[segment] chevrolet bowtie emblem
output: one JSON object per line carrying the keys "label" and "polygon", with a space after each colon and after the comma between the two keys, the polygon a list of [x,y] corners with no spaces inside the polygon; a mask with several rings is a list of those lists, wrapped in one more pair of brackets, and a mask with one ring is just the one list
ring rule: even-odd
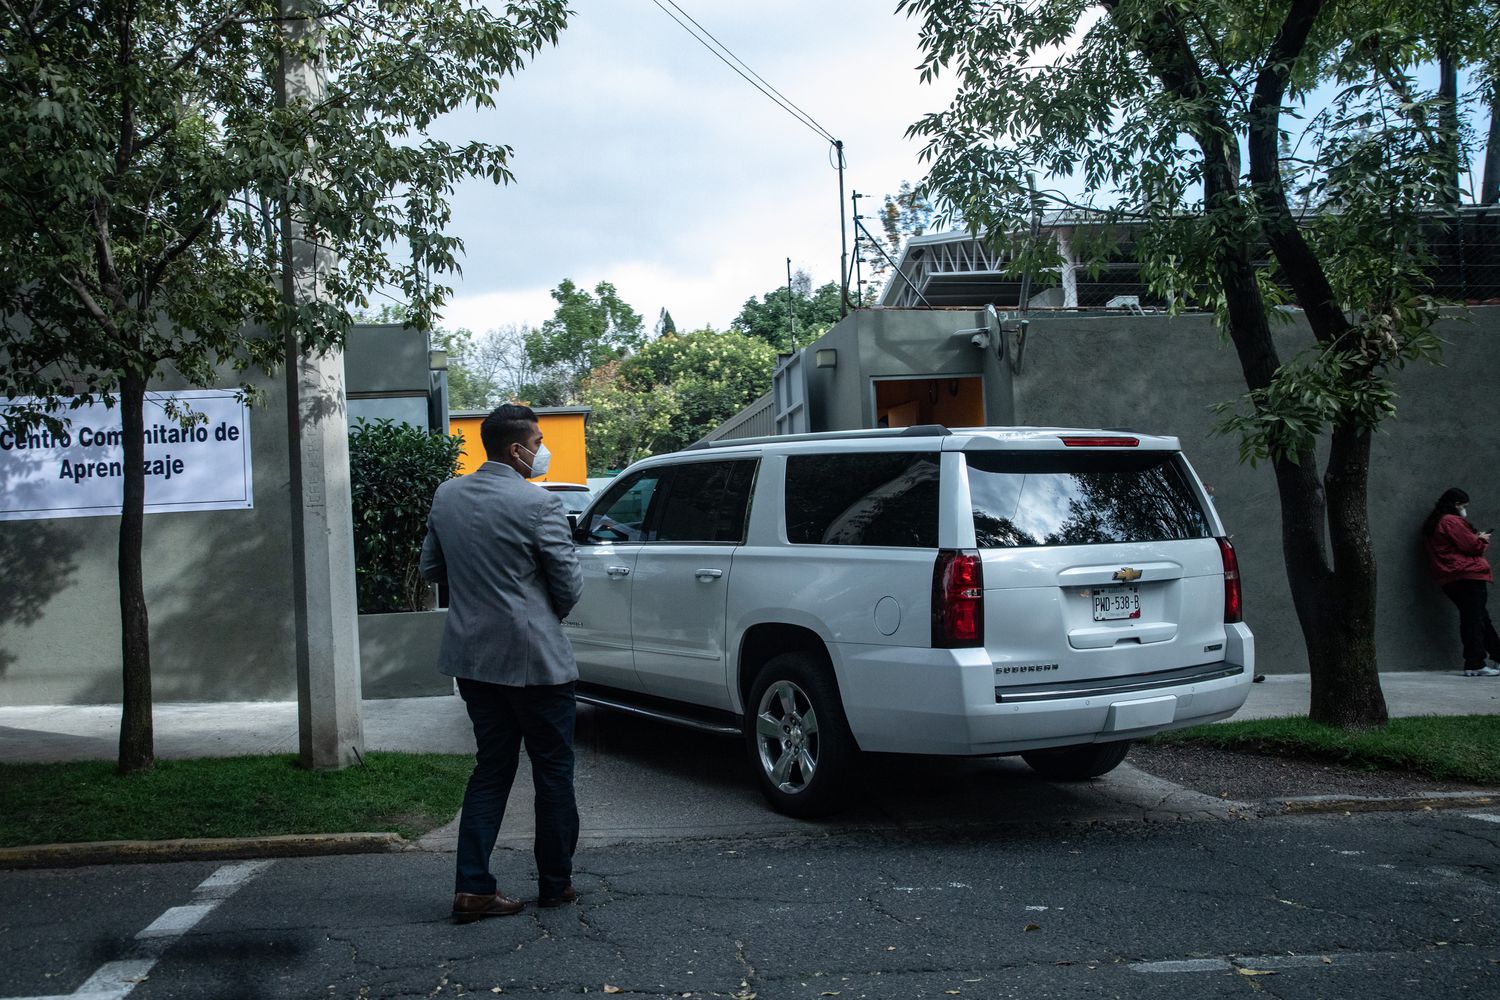
{"label": "chevrolet bowtie emblem", "polygon": [[1140,579],[1143,575],[1141,570],[1136,569],[1129,567],[1123,567],[1113,574],[1113,580],[1127,583],[1131,583]]}

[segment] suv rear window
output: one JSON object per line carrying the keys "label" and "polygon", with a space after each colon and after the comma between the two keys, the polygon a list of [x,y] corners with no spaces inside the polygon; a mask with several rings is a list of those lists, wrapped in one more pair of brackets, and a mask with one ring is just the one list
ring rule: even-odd
{"label": "suv rear window", "polygon": [[826,544],[936,548],[938,528],[938,500],[940,472],[936,453],[872,453],[864,452],[833,455],[792,455],[787,460],[785,503],[788,541],[795,544]]}
{"label": "suv rear window", "polygon": [[1184,463],[1175,452],[1070,452],[1066,453],[966,452],[976,538],[980,548],[998,548],[1150,541],[1208,537],[1211,529]]}

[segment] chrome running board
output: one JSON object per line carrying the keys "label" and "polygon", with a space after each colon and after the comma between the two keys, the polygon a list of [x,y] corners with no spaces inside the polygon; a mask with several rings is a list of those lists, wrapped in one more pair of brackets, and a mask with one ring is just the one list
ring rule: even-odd
{"label": "chrome running board", "polygon": [[626,700],[624,696],[618,696],[612,691],[606,694],[599,689],[580,685],[576,690],[577,701],[597,707],[622,712],[703,732],[728,736],[739,736],[743,733],[739,726],[730,722],[696,716],[685,710],[679,711],[664,706],[648,705]]}

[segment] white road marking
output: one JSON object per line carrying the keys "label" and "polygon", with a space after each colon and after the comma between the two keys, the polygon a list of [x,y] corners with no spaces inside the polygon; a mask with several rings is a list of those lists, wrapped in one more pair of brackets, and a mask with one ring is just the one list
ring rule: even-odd
{"label": "white road marking", "polygon": [[1182,960],[1169,960],[1138,962],[1128,966],[1132,971],[1157,974],[1219,972],[1242,970],[1250,972],[1301,969],[1312,969],[1375,960],[1401,959],[1407,955],[1399,952],[1340,952],[1328,954],[1280,954],[1256,956],[1238,955],[1227,958],[1206,958]]}
{"label": "white road marking", "polygon": [[1315,967],[1334,964],[1332,956],[1316,955],[1269,955],[1252,958],[1243,958],[1236,960],[1235,965],[1251,969],[1281,969]]}
{"label": "white road marking", "polygon": [[1221,959],[1189,959],[1134,963],[1128,967],[1133,971],[1145,973],[1174,973],[1218,972],[1229,971],[1232,967],[1229,961]]}
{"label": "white road marking", "polygon": [[117,961],[108,963],[95,972],[76,992],[75,996],[92,994],[123,997],[147,977],[156,960],[155,958]]}
{"label": "white road marking", "polygon": [[240,862],[220,868],[198,885],[194,891],[195,898],[222,898],[231,894],[265,868],[272,864],[272,860],[254,860]]}
{"label": "white road marking", "polygon": [[1494,823],[1500,823],[1500,815],[1494,814],[1467,814],[1467,818]]}
{"label": "white road marking", "polygon": [[192,928],[213,910],[221,900],[215,900],[204,903],[173,907],[169,909],[136,935],[136,939],[141,939],[179,936]]}
{"label": "white road marking", "polygon": [[124,1000],[138,984],[147,978],[159,955],[171,939],[186,933],[225,900],[273,862],[268,860],[238,862],[220,867],[193,890],[194,903],[170,908],[135,936],[142,944],[137,948],[156,954],[106,963],[101,967],[72,994],[37,997],[8,998],[8,1000]]}

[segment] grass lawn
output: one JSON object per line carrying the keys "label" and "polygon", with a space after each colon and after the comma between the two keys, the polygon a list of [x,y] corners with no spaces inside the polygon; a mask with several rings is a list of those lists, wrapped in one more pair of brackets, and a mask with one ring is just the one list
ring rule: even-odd
{"label": "grass lawn", "polygon": [[1403,770],[1425,774],[1439,779],[1500,786],[1500,714],[1444,717],[1430,716],[1392,719],[1379,730],[1351,732],[1316,724],[1304,718],[1274,718],[1212,724],[1159,735],[1152,742],[1164,744],[1195,744],[1240,752],[1328,761],[1369,770]]}
{"label": "grass lawn", "polygon": [[[364,765],[333,772],[303,771],[291,755],[159,761],[153,771],[120,778],[111,762],[0,765],[0,847],[45,843],[375,831],[392,831],[410,838],[450,821],[459,810],[472,760],[470,756],[371,752]],[[1358,768],[1414,771],[1449,780],[1500,786],[1500,715],[1398,718],[1376,731],[1344,732],[1294,717],[1213,724],[1156,736],[1151,742],[1209,746],[1232,751],[1330,761]]]}
{"label": "grass lawn", "polygon": [[45,843],[373,831],[415,836],[450,821],[459,810],[473,757],[372,752],[365,756],[365,765],[321,773],[301,769],[292,755],[158,761],[153,771],[120,777],[111,762],[0,765],[0,847]]}

